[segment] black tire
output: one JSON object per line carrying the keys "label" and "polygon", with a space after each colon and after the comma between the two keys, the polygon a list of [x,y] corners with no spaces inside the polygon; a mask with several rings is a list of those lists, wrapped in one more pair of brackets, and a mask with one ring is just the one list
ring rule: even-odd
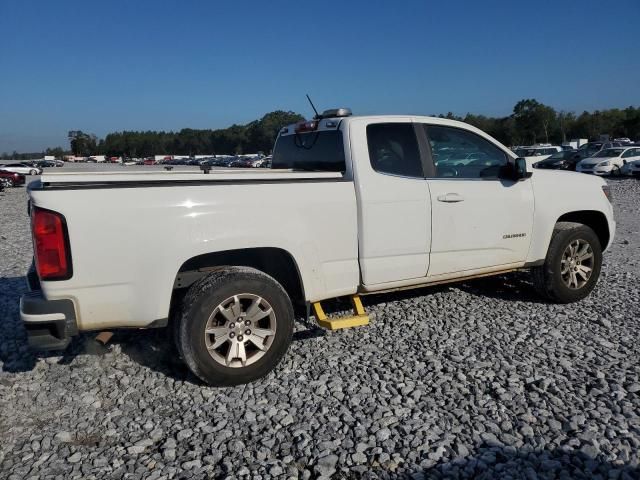
{"label": "black tire", "polygon": [[[558,222],[555,227],[544,264],[541,266],[532,268],[532,277],[535,288],[541,296],[555,303],[570,303],[578,301],[588,296],[593,289],[599,277],[602,261],[602,248],[598,237],[590,227],[579,223],[569,222]],[[579,288],[570,288],[562,278],[561,267],[563,254],[570,244],[576,240],[580,240],[589,243],[593,253],[593,263],[591,275],[584,285]]]}
{"label": "black tire", "polygon": [[[177,329],[179,349],[184,361],[192,372],[203,381],[213,386],[228,386],[248,383],[266,375],[275,368],[286,352],[292,340],[294,317],[292,305],[289,297],[281,285],[269,275],[255,269],[244,267],[226,267],[203,278],[190,287],[183,301]],[[204,331],[210,316],[221,303],[233,296],[244,294],[257,295],[268,302],[277,320],[275,331],[271,344],[263,355],[253,363],[244,366],[232,367],[223,365],[213,358],[207,349]]]}
{"label": "black tire", "polygon": [[31,170],[30,171],[30,175],[34,176],[37,175],[38,175],[38,174],[37,170],[33,169]]}

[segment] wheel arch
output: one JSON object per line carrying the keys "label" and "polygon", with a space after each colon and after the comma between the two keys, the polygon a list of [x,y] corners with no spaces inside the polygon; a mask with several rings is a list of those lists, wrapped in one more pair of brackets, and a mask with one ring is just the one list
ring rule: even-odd
{"label": "wheel arch", "polygon": [[556,220],[556,223],[561,222],[573,222],[585,225],[591,228],[597,235],[604,252],[609,244],[611,234],[609,230],[609,225],[605,214],[596,210],[582,210],[565,213]]}
{"label": "wheel arch", "polygon": [[254,248],[242,248],[201,254],[188,259],[181,266],[176,274],[173,287],[171,306],[172,310],[191,284],[215,270],[226,267],[250,267],[268,274],[281,284],[289,296],[293,304],[304,304],[306,299],[304,285],[298,264],[290,253],[284,249],[271,247],[258,247]]}

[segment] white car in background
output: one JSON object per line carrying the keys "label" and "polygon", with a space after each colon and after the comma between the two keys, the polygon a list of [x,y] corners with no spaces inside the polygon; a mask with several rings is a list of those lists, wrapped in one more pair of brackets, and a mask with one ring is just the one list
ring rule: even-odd
{"label": "white car in background", "polygon": [[562,147],[548,144],[539,144],[537,145],[520,147],[515,150],[515,154],[519,157],[525,159],[529,168],[533,167],[534,163],[544,160],[556,153],[562,151]]}
{"label": "white car in background", "polygon": [[586,158],[579,162],[576,167],[576,172],[591,173],[598,175],[611,175],[618,176],[624,174],[623,169],[625,165],[631,162],[635,162],[640,160],[640,147],[619,147],[602,150],[591,157]]}
{"label": "white car in background", "polygon": [[42,168],[34,166],[30,166],[24,163],[10,163],[8,164],[0,165],[0,169],[7,171],[21,174],[26,175],[40,175],[42,172]]}
{"label": "white car in background", "polygon": [[640,177],[640,147],[635,147],[636,152],[634,156],[627,159],[627,161],[624,165],[621,170],[623,175],[631,175],[636,177]]}

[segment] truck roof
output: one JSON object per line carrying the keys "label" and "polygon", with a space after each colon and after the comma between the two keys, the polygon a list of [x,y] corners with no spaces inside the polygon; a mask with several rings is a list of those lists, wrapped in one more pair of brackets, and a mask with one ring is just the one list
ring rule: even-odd
{"label": "truck roof", "polygon": [[417,121],[439,125],[457,127],[462,127],[479,132],[481,131],[472,125],[461,121],[438,117],[420,115],[406,114],[379,114],[375,115],[354,115],[339,117],[326,117],[323,115],[319,118],[308,120],[287,125],[281,129],[280,134],[291,134],[296,133],[296,127],[304,123],[318,122],[317,130],[322,130],[335,128],[339,124],[347,124],[354,121],[365,120],[379,121],[386,120],[404,120]]}

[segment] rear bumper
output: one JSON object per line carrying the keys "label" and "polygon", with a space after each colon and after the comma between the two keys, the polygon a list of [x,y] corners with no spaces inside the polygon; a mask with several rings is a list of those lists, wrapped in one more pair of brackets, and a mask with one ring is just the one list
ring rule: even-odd
{"label": "rear bumper", "polygon": [[20,316],[27,332],[29,347],[40,350],[63,350],[69,345],[72,336],[77,335],[78,331],[75,308],[73,302],[69,299],[47,300],[39,289],[39,284],[30,271],[26,280],[31,291],[23,295],[20,300]]}

